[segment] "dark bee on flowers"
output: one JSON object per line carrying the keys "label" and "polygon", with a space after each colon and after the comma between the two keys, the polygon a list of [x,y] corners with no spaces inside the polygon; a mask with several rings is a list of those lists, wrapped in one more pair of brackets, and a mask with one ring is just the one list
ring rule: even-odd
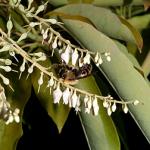
{"label": "dark bee on flowers", "polygon": [[81,67],[70,66],[66,64],[55,64],[55,68],[57,69],[55,69],[60,79],[63,80],[64,84],[65,83],[73,85],[76,84],[79,79],[82,79],[88,77],[90,74],[91,76],[92,69],[92,65],[88,64],[85,64]]}

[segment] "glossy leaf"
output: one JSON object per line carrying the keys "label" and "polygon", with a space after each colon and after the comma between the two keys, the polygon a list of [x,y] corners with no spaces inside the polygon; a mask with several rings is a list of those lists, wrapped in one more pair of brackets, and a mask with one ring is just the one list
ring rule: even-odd
{"label": "glossy leaf", "polygon": [[114,41],[115,43],[121,52],[122,52],[127,56],[125,57],[129,57],[127,58],[132,62],[133,66],[140,69],[141,71],[142,69],[139,63],[135,57],[136,56],[134,56],[130,53],[128,51],[127,47],[126,47],[122,44],[119,42],[115,40]]}
{"label": "glossy leaf", "polygon": [[[124,2],[123,0],[104,0],[106,1],[102,0],[93,0],[92,3],[92,4],[100,6],[121,6],[125,3]],[[59,6],[69,4],[69,1],[74,1],[75,3],[75,0],[60,0],[62,1],[58,0],[49,0],[50,3],[55,6]],[[142,5],[143,4],[142,0],[133,0],[132,3],[132,5]],[[81,2],[81,0],[80,0],[76,0],[76,3],[79,3],[79,1]],[[88,1],[90,0],[86,0]]]}
{"label": "glossy leaf", "polygon": [[141,52],[141,50],[143,46],[143,41],[142,37],[137,29],[133,26],[125,19],[121,17],[119,17],[119,18],[123,24],[127,26],[130,30],[134,36],[135,39],[140,52]]}
{"label": "glossy leaf", "polygon": [[[57,126],[59,133],[60,133],[68,117],[68,115],[70,111],[69,107],[63,104],[62,105],[62,101],[58,104],[54,104],[53,101],[53,97],[51,93],[50,95],[49,88],[47,88],[48,78],[48,77],[44,75],[44,82],[39,91],[39,94],[38,92],[39,84],[38,86],[38,81],[40,77],[40,72],[37,68],[32,75],[32,83],[36,94],[39,100],[48,113],[49,115],[53,120]],[[49,67],[47,66],[51,66],[51,64],[49,60],[48,60],[41,64],[44,64],[42,65]]]}
{"label": "glossy leaf", "polygon": [[142,30],[146,28],[146,26],[147,28],[150,22],[150,14],[145,14],[147,15],[137,16],[133,17],[127,20],[131,23],[131,24],[139,30]]}
{"label": "glossy leaf", "polygon": [[[88,115],[90,114],[85,114],[83,110],[79,115],[80,119],[85,135],[86,138],[89,146],[89,149],[94,150],[98,150],[102,149],[109,150],[120,150],[120,144],[118,135],[115,127],[112,120],[111,121],[111,117],[108,116],[106,110],[105,111],[102,105],[102,101],[99,102],[100,106],[100,111],[98,116]],[[93,77],[88,77],[88,78],[80,80],[76,87],[83,89],[92,93],[99,94],[101,94],[99,90]]]}
{"label": "glossy leaf", "polygon": [[[74,5],[69,5],[59,8],[54,11],[62,13],[67,13],[69,15],[79,15],[88,18],[95,26],[98,30],[104,33],[109,36],[114,38],[119,39],[136,44],[141,48],[142,46],[141,38],[139,33],[132,27],[132,28],[131,32],[128,27],[125,25],[121,23],[117,16],[108,9],[100,7],[98,7],[88,4],[72,4]],[[136,36],[133,35],[137,34],[136,35]],[[137,35],[138,33],[138,37]]]}
{"label": "glossy leaf", "polygon": [[[8,88],[7,89],[7,96],[6,94],[7,99],[10,103],[13,108],[18,108],[22,111],[20,113],[21,121],[22,121],[22,117],[25,104],[26,104],[28,99],[29,99],[31,92],[31,83],[28,79],[28,81],[25,80],[25,76],[22,76],[22,77],[19,81],[18,78],[20,76],[15,73],[11,73],[9,77],[10,81],[14,81],[11,84],[14,90],[14,92]],[[19,139],[22,135],[23,134],[22,127],[22,122],[19,123],[14,123],[7,125],[2,121],[0,119],[0,149],[7,150],[16,150],[17,143]]]}
{"label": "glossy leaf", "polygon": [[54,11],[50,12],[46,15],[51,16],[58,16],[62,18],[63,19],[68,19],[82,21],[90,24],[94,26],[95,27],[96,27],[92,22],[91,20],[83,16],[77,15],[72,15],[60,12],[57,12]]}
{"label": "glossy leaf", "polygon": [[91,3],[95,0],[68,0],[69,3]]}
{"label": "glossy leaf", "polygon": [[150,51],[149,51],[142,65],[142,68],[146,76],[148,76],[150,73]]}
{"label": "glossy leaf", "polygon": [[108,51],[111,53],[111,57],[112,59],[110,63],[106,61],[102,64],[100,69],[105,76],[107,78],[114,89],[121,98],[122,99],[126,101],[133,100],[138,100],[142,103],[138,106],[134,106],[130,105],[129,107],[131,114],[135,120],[141,130],[144,134],[148,141],[150,141],[150,127],[149,125],[150,119],[149,115],[150,111],[150,88],[146,81],[145,80],[141,75],[140,73],[135,70],[132,64],[125,55],[121,52],[120,51],[114,42],[109,38],[100,32],[98,31],[88,24],[79,21],[63,20],[66,26],[72,34],[74,34],[79,41],[87,48],[90,50],[97,52],[97,51],[101,53],[101,52]]}

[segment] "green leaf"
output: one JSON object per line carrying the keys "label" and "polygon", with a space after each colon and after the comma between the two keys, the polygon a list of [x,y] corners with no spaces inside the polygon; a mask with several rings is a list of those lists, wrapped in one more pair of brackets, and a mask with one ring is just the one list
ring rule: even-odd
{"label": "green leaf", "polygon": [[150,14],[146,14],[141,16],[136,16],[129,19],[128,20],[131,24],[139,30],[143,30],[143,29],[147,28],[150,22]]}
{"label": "green leaf", "polygon": [[65,25],[73,35],[75,35],[78,40],[88,49],[92,51],[99,52],[101,53],[106,51],[107,52],[109,51],[112,59],[111,62],[104,61],[100,68],[99,68],[108,80],[114,89],[121,98],[122,99],[127,101],[132,100],[138,100],[142,103],[137,106],[134,106],[130,105],[129,107],[131,114],[135,120],[141,130],[144,134],[148,141],[150,142],[150,127],[149,125],[150,119],[149,115],[150,111],[150,88],[146,81],[145,80],[141,75],[140,73],[135,70],[132,64],[125,55],[121,52],[120,51],[114,42],[109,38],[88,24],[79,21],[65,20],[64,18],[63,22],[64,20]]}
{"label": "green leaf", "polygon": [[[142,46],[141,37],[139,33],[132,27],[132,31],[130,26],[130,28],[129,28],[125,25],[121,23],[117,16],[108,9],[100,7],[98,7],[88,4],[71,4],[57,9],[54,11],[62,13],[66,13],[69,15],[78,15],[83,16],[87,18],[95,25],[98,30],[102,32],[111,37],[118,39],[123,40],[127,42],[130,42],[137,45],[137,46],[141,48]],[[137,34],[136,35],[136,36],[133,35]]]}
{"label": "green leaf", "polygon": [[[107,6],[105,7],[112,6],[122,6],[123,5],[125,0],[104,0],[106,1],[102,0],[93,0],[92,3],[93,4],[99,6]],[[50,4],[51,4],[58,7],[59,6],[65,5],[70,3],[68,2],[70,1],[76,1],[74,0],[60,0],[62,1],[58,0],[49,0]],[[135,5],[142,5],[143,4],[142,0],[133,0],[132,5],[132,6]],[[76,0],[77,2],[82,1],[80,0]],[[86,0],[88,1],[90,0]],[[82,0],[83,1],[85,0]]]}
{"label": "green leaf", "polygon": [[127,26],[130,30],[134,36],[135,39],[139,50],[141,53],[141,50],[143,46],[143,41],[142,37],[136,28],[130,24],[127,20],[121,17],[119,17],[119,18],[123,24]]}
{"label": "green leaf", "polygon": [[[39,94],[38,92],[38,88],[39,88],[38,84],[38,80],[40,77],[40,71],[37,69],[35,69],[34,73],[32,75],[32,83],[36,94],[43,107],[45,108],[48,113],[48,114],[53,120],[57,126],[59,133],[61,133],[63,127],[68,117],[68,115],[70,111],[69,107],[63,104],[62,103],[62,102],[58,104],[54,104],[53,101],[53,97],[51,93],[50,95],[49,88],[45,88],[47,87],[48,79],[48,77],[46,76],[44,76],[44,82],[40,89]],[[50,60],[48,60],[42,63],[43,66],[47,66],[47,67],[51,66],[51,64]]]}
{"label": "green leaf", "polygon": [[143,77],[146,76],[144,75],[145,73],[143,70],[143,69],[140,65],[136,58],[135,58],[133,54],[132,56],[132,54],[128,52],[127,48],[122,44],[119,42],[115,40],[114,41],[115,43],[119,49],[119,51],[120,49],[122,53],[123,52],[128,58],[132,63],[134,67],[138,72],[139,70],[139,74],[140,72]]}
{"label": "green leaf", "polygon": [[95,0],[68,0],[69,3],[91,3]]}
{"label": "green leaf", "polygon": [[[86,137],[89,147],[89,149],[94,150],[98,150],[102,149],[107,150],[120,150],[120,144],[118,135],[115,127],[111,118],[111,117],[108,116],[106,111],[103,107],[102,105],[102,101],[99,102],[100,107],[100,111],[98,116],[95,116],[87,114],[84,113],[84,110],[81,110],[83,111],[79,113],[80,120]],[[88,78],[80,80],[76,86],[77,87],[86,91],[90,91],[89,92],[101,95],[100,91],[99,90],[93,77],[88,77]]]}
{"label": "green leaf", "polygon": [[[7,99],[10,103],[13,108],[18,108],[21,110],[20,115],[22,121],[22,118],[24,107],[28,100],[30,96],[31,92],[31,83],[28,79],[28,81],[25,80],[25,76],[21,76],[23,77],[19,80],[18,79],[19,76],[14,73],[11,72],[11,74],[9,74],[9,78],[12,83],[11,84],[14,90],[14,92],[7,88],[6,91],[7,94],[6,95]],[[17,143],[19,139],[22,135],[23,131],[22,130],[22,123],[14,123],[7,125],[2,121],[0,121],[0,149],[7,150],[16,150]]]}
{"label": "green leaf", "polygon": [[148,76],[150,73],[150,51],[149,51],[142,65],[142,68],[146,76]]}
{"label": "green leaf", "polygon": [[58,16],[62,18],[63,19],[68,19],[82,21],[90,24],[94,26],[95,28],[95,25],[87,18],[83,16],[77,15],[72,15],[60,12],[53,11],[51,12],[47,12],[49,13],[45,15],[52,16]]}

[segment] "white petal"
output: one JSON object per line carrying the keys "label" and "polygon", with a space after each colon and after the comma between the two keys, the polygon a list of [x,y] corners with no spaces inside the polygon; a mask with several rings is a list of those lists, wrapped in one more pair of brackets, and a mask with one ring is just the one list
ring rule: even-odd
{"label": "white petal", "polygon": [[80,106],[80,94],[78,97],[77,103],[75,109],[76,112],[81,111]]}
{"label": "white petal", "polygon": [[136,99],[133,103],[134,105],[138,105],[139,103],[138,99],[137,101]]}
{"label": "white petal", "polygon": [[52,44],[52,48],[55,49],[57,48],[57,41],[58,37],[55,37],[55,39],[53,43]]}
{"label": "white petal", "polygon": [[115,112],[117,107],[116,108],[116,103],[114,101],[114,104],[112,106],[112,112]]}
{"label": "white petal", "polygon": [[97,98],[95,97],[92,104],[94,108],[95,107],[98,105]]}
{"label": "white petal", "polygon": [[77,104],[78,97],[76,93],[76,92],[75,90],[71,98],[72,100],[72,107],[75,108]]}
{"label": "white petal", "polygon": [[72,65],[76,66],[74,65],[76,65],[76,61],[77,61],[79,54],[78,56],[78,51],[75,49],[72,55]]}
{"label": "white petal", "polygon": [[67,105],[69,103],[69,99],[71,94],[69,90],[69,88],[66,88],[64,92],[63,93],[63,104]]}
{"label": "white petal", "polygon": [[83,57],[79,58],[79,67],[82,67],[83,65],[83,58],[81,58]]}
{"label": "white petal", "polygon": [[110,105],[107,109],[107,113],[109,117],[112,113],[112,112]]}
{"label": "white petal", "polygon": [[70,45],[67,45],[65,52],[69,54],[71,53],[71,49]]}
{"label": "white petal", "polygon": [[99,54],[97,52],[94,59],[94,60],[97,64],[99,58]]}
{"label": "white petal", "polygon": [[99,64],[101,65],[103,62],[102,58],[100,57],[98,61]]}
{"label": "white petal", "polygon": [[87,53],[83,60],[83,63],[86,64],[90,64],[90,55],[91,54]]}
{"label": "white petal", "polygon": [[85,108],[87,105],[87,101],[88,103],[89,98],[86,94],[84,98],[84,102]]}
{"label": "white petal", "polygon": [[16,123],[19,123],[20,121],[20,117],[18,116],[14,116],[14,119]]}
{"label": "white petal", "polygon": [[123,108],[124,113],[128,113],[128,108],[126,104],[125,104]]}
{"label": "white petal", "polygon": [[109,105],[108,101],[104,100],[103,105],[104,108],[108,108],[109,106]]}
{"label": "white petal", "polygon": [[111,57],[109,56],[106,57],[106,58],[109,63],[111,61]]}
{"label": "white petal", "polygon": [[63,93],[62,92],[60,89],[59,84],[56,89],[56,90],[53,91],[54,104],[59,103],[59,102],[61,98]]}
{"label": "white petal", "polygon": [[98,105],[95,107],[93,107],[94,115],[98,115],[99,110],[99,106]]}
{"label": "white petal", "polygon": [[91,98],[90,98],[87,103],[88,110],[89,108],[90,110],[92,106],[92,102]]}
{"label": "white petal", "polygon": [[67,53],[65,52],[61,54],[61,59],[65,61],[66,64],[68,64],[70,59],[70,55]]}
{"label": "white petal", "polygon": [[99,109],[99,105],[98,104],[97,99],[96,97],[93,101],[92,105],[93,107],[94,115],[98,115]]}
{"label": "white petal", "polygon": [[43,34],[43,39],[45,40],[48,36],[48,32],[49,28],[47,28],[45,32]]}
{"label": "white petal", "polygon": [[90,109],[89,108],[85,108],[85,113],[90,114]]}

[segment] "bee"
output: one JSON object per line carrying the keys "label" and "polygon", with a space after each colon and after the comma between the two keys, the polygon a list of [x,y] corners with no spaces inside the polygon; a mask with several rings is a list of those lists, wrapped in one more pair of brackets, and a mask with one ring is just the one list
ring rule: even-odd
{"label": "bee", "polygon": [[87,77],[91,75],[92,69],[92,65],[88,64],[85,64],[81,67],[70,66],[66,64],[62,63],[64,64],[55,64],[56,72],[61,80],[65,83],[72,85],[76,84],[80,78],[81,79],[82,79]]}

